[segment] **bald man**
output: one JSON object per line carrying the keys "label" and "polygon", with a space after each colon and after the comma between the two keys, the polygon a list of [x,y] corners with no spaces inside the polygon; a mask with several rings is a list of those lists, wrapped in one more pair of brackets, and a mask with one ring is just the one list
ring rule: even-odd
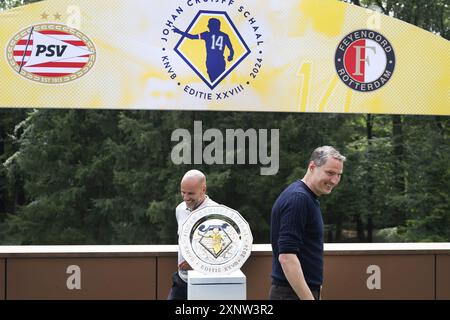
{"label": "bald man", "polygon": [[[183,177],[180,184],[180,190],[183,201],[176,207],[176,217],[178,225],[178,234],[179,234],[184,223],[190,214],[195,210],[208,206],[217,205],[217,203],[210,199],[207,195],[206,177],[200,170],[189,170]],[[180,251],[178,251],[178,271],[173,274],[172,279],[173,283],[168,298],[170,300],[187,300],[187,271],[192,269],[188,263],[185,260]]]}

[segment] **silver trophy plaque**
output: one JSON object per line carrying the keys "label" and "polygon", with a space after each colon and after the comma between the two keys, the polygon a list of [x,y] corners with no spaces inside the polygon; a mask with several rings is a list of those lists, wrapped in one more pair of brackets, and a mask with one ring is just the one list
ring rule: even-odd
{"label": "silver trophy plaque", "polygon": [[179,237],[179,245],[182,255],[194,270],[206,274],[228,274],[240,269],[250,255],[253,239],[249,225],[241,215],[237,211],[222,205],[210,206],[193,211],[183,225]]}

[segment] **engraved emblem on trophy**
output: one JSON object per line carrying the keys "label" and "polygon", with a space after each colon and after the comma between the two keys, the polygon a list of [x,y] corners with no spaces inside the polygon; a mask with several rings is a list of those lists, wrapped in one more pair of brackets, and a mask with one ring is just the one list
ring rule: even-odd
{"label": "engraved emblem on trophy", "polygon": [[[245,299],[246,276],[239,270],[250,255],[253,239],[249,225],[239,212],[223,205],[209,206],[192,212],[183,225],[179,237],[180,250],[183,256],[195,272],[189,271],[188,276],[188,299],[215,299],[213,295],[222,294],[216,299],[227,299],[228,295],[230,299]],[[201,294],[193,294],[197,291]]]}

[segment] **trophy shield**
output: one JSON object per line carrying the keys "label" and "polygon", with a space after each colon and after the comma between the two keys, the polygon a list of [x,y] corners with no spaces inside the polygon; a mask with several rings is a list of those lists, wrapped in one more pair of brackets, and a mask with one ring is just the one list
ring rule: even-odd
{"label": "trophy shield", "polygon": [[245,219],[237,211],[223,205],[218,205],[214,206],[209,206],[193,211],[183,225],[179,237],[179,248],[184,258],[194,270],[206,275],[223,275],[230,274],[240,269],[250,255],[253,239],[249,225]]}

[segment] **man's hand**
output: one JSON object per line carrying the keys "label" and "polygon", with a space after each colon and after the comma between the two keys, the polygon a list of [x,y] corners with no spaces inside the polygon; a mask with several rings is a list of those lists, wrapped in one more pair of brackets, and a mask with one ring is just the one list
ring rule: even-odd
{"label": "man's hand", "polygon": [[297,295],[301,300],[314,300],[314,297],[305,280],[301,264],[296,254],[287,253],[283,253],[279,255],[278,259],[280,263],[287,280]]}
{"label": "man's hand", "polygon": [[185,261],[182,261],[178,266],[179,270],[183,270],[184,271],[188,270],[192,270],[191,266]]}

